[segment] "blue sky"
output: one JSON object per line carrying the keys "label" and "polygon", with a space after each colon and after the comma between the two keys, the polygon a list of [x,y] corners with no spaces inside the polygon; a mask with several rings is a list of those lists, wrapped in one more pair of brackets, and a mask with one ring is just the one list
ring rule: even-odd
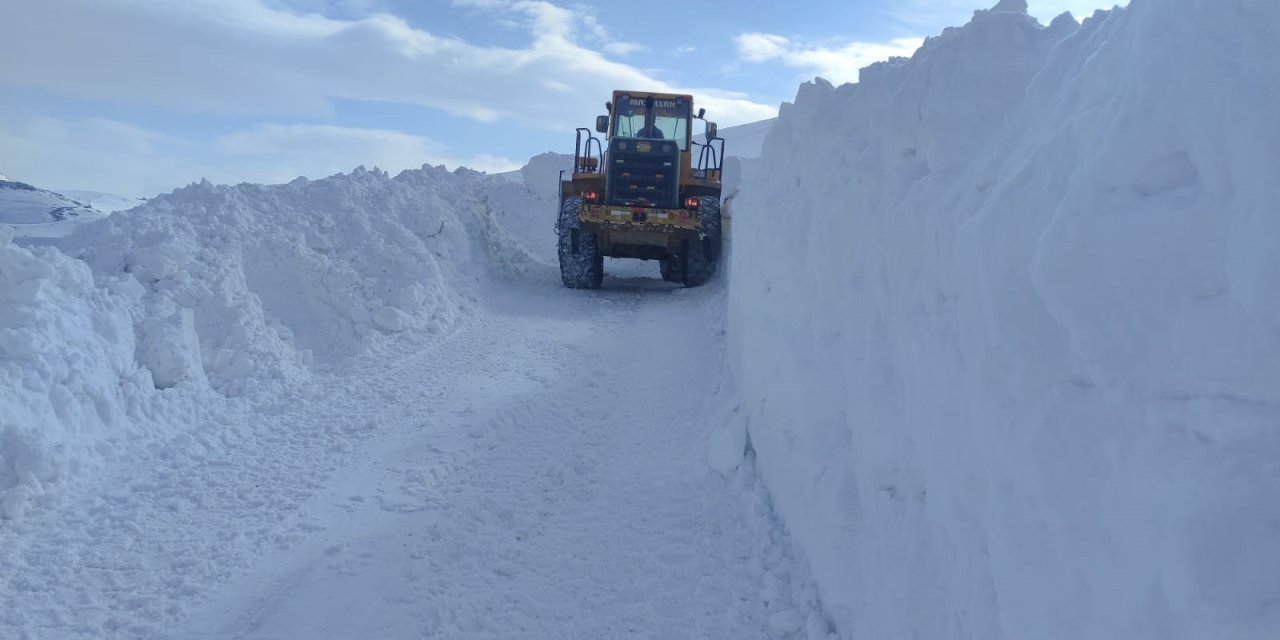
{"label": "blue sky", "polygon": [[[995,0],[822,0],[799,2],[571,2],[549,0],[25,0],[5,7],[0,34],[0,174],[54,189],[92,189],[134,196],[154,195],[205,177],[216,182],[283,182],[300,175],[316,178],[364,165],[396,171],[428,164],[463,165],[487,171],[510,170],[543,151],[571,152],[574,126],[590,126],[614,87],[688,92],[723,127],[772,117],[802,82],[819,75],[836,83],[856,81],[858,68],[892,55],[909,55],[925,37],[966,22],[973,11]],[[1030,12],[1044,23],[1065,10],[1081,18],[1112,3],[1099,0],[1031,0]]]}

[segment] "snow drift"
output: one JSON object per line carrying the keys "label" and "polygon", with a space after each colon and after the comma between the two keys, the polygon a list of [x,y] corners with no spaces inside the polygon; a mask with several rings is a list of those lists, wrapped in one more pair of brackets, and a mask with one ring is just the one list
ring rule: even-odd
{"label": "snow drift", "polygon": [[0,237],[0,504],[8,517],[18,517],[49,484],[196,425],[221,403],[241,398],[259,401],[297,389],[317,369],[389,343],[405,332],[442,333],[467,317],[481,302],[485,279],[542,268],[502,227],[498,220],[554,211],[523,184],[469,171],[426,167],[391,177],[377,170],[271,186],[195,184],[156,198],[142,206],[80,227],[57,247],[24,248]]}
{"label": "snow drift", "polygon": [[1043,28],[1010,1],[926,42],[913,57],[871,66],[857,85],[806,84],[783,110],[737,198],[729,302],[730,350],[752,445],[781,514],[808,555],[832,622],[845,638],[1272,638],[1280,631],[1280,320],[1279,182],[1280,4],[1266,0],[1133,0],[1129,9],[1100,12],[1080,25],[1066,15]]}

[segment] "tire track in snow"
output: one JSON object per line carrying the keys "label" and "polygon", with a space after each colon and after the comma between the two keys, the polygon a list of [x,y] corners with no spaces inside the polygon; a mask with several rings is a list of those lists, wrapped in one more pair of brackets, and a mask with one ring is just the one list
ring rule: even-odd
{"label": "tire track in snow", "polygon": [[40,537],[34,520],[0,556],[10,580],[0,624],[4,637],[621,637],[803,637],[803,619],[817,603],[804,571],[797,570],[749,463],[732,478],[721,478],[703,463],[716,384],[703,372],[718,365],[698,321],[712,291],[673,291],[651,280],[613,279],[614,290],[584,294],[542,285],[496,291],[496,311],[441,341],[408,341],[394,354],[357,359],[343,376],[318,380],[311,394],[266,408],[237,406],[121,471],[103,495],[67,504],[45,521],[62,525]]}
{"label": "tire track in snow", "polygon": [[[546,349],[535,360],[556,362],[556,372],[532,388],[488,405],[471,417],[491,427],[490,437],[412,499],[388,510],[386,502],[374,501],[312,547],[328,552],[290,560],[271,584],[246,602],[239,588],[208,619],[232,612],[231,624],[204,623],[213,637],[276,638],[299,634],[309,637],[573,638],[650,637],[800,637],[816,601],[803,570],[798,573],[750,466],[728,480],[710,471],[703,461],[717,384],[704,373],[719,366],[706,339],[711,329],[696,324],[709,292],[672,291],[651,281],[614,280],[614,287],[658,288],[657,292],[552,292],[550,303],[530,298],[510,304],[520,325],[534,328]],[[368,476],[363,469],[342,483],[383,495],[419,476],[422,461],[442,449],[438,432],[389,443],[385,465]],[[590,319],[590,333],[557,337],[555,327],[571,318]],[[825,626],[814,614],[815,636],[826,637]]]}

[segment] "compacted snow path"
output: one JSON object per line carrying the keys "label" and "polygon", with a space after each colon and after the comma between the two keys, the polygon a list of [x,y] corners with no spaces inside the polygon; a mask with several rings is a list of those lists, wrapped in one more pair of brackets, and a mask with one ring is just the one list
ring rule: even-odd
{"label": "compacted snow path", "polygon": [[655,278],[610,278],[607,291],[573,292],[545,282],[502,286],[491,309],[451,336],[411,339],[394,355],[360,360],[272,410],[243,408],[120,470],[106,494],[48,515],[60,528],[41,534],[41,517],[28,520],[0,553],[1,568],[23,577],[5,591],[13,604],[0,613],[0,635],[219,638],[403,638],[826,637],[806,571],[798,567],[748,458],[735,473],[723,477],[706,464],[708,441],[722,419],[715,290],[675,290]]}
{"label": "compacted snow path", "polygon": [[[584,637],[763,637],[799,618],[778,588],[790,564],[774,544],[759,494],[711,472],[703,461],[716,384],[717,359],[703,310],[707,293],[671,290],[652,280],[614,281],[617,290],[587,294],[553,290],[549,300],[516,292],[473,334],[491,348],[443,390],[444,411],[410,416],[321,494],[327,527],[291,551],[267,559],[265,571],[245,576],[196,617],[193,630],[215,637]],[[431,382],[409,378],[401,383],[410,388]],[[766,579],[766,563],[783,571]]]}

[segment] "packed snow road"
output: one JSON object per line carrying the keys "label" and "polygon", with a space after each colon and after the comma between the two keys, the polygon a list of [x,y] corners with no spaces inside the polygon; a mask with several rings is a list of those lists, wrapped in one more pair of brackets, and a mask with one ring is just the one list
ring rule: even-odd
{"label": "packed snow road", "polygon": [[805,570],[798,568],[749,461],[726,477],[707,465],[708,442],[723,420],[716,291],[675,289],[647,275],[643,278],[611,278],[602,292],[569,291],[547,282],[501,285],[492,308],[449,336],[412,338],[391,356],[366,357],[271,410],[243,409],[117,469],[105,493],[28,520],[6,537],[2,563],[11,576],[0,621],[3,637],[376,638],[768,638],[826,636]]}

